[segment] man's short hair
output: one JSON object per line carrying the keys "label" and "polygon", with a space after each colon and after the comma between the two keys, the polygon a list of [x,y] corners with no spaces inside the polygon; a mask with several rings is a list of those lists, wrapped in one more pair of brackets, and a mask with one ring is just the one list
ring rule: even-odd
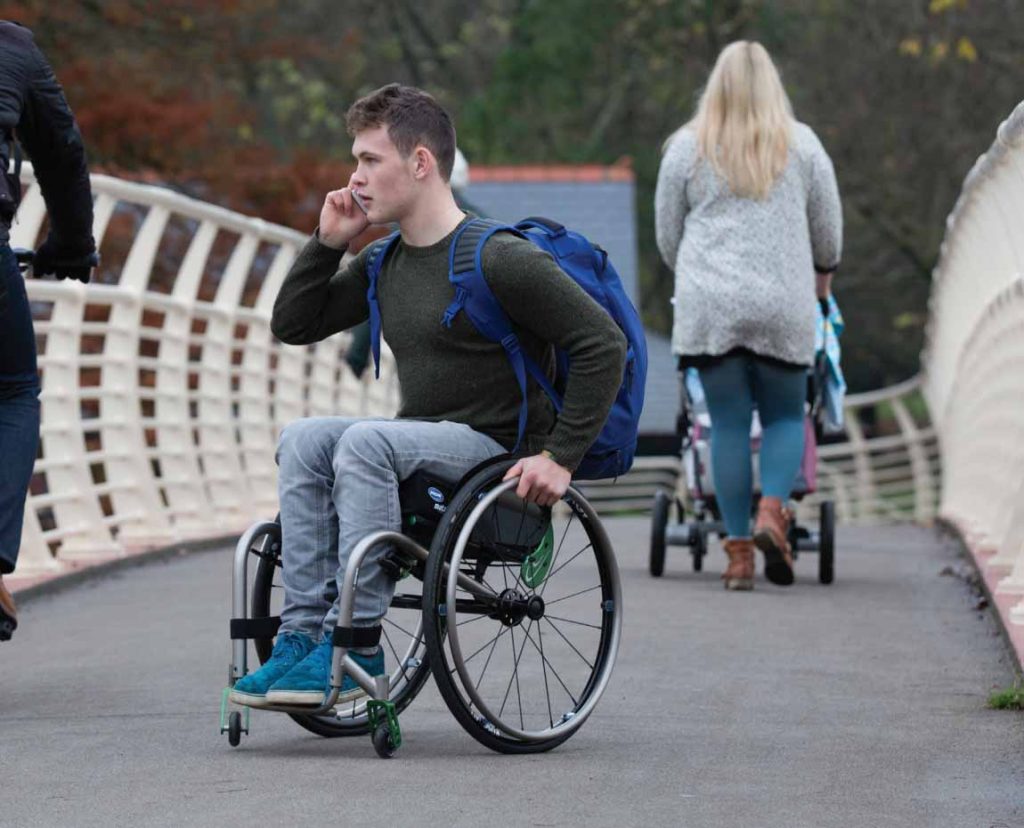
{"label": "man's short hair", "polygon": [[418,88],[391,83],[355,101],[346,114],[347,133],[354,138],[359,132],[385,125],[390,138],[403,157],[408,157],[419,144],[429,149],[437,160],[439,172],[445,181],[450,181],[455,156],[456,138],[454,126],[449,115],[432,96]]}

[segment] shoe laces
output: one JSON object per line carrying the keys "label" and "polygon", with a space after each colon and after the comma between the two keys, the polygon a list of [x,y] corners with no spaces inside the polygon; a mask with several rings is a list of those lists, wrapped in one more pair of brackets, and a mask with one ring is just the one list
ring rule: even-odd
{"label": "shoe laces", "polygon": [[301,657],[308,653],[308,649],[304,645],[304,635],[297,633],[286,633],[280,636],[274,646],[272,655],[275,657],[280,656],[292,657],[296,656]]}
{"label": "shoe laces", "polygon": [[331,664],[333,655],[333,644],[331,640],[325,637],[311,652],[309,657],[314,658],[321,664],[329,668]]}

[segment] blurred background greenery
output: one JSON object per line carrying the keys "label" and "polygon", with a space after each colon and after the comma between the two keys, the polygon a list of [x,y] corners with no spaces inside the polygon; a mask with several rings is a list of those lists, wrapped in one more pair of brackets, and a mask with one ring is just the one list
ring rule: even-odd
{"label": "blurred background greenery", "polygon": [[644,318],[653,329],[669,331],[671,274],[660,262],[654,245],[652,199],[662,140],[690,115],[716,54],[730,40],[761,40],[778,62],[798,118],[815,128],[835,162],[846,214],[846,250],[835,287],[847,320],[844,366],[853,391],[883,386],[915,374],[923,338],[929,285],[948,215],[971,163],[991,144],[999,122],[1024,96],[1024,0],[461,0],[113,0],[66,3],[0,1],[0,16],[29,25],[58,73],[83,130],[94,170],[175,187],[185,193],[298,228],[312,227],[325,189],[346,181],[350,142],[343,132],[343,112],[356,97],[390,81],[410,83],[432,91],[456,117],[461,148],[472,163],[614,163],[629,158],[636,173],[641,287]]}

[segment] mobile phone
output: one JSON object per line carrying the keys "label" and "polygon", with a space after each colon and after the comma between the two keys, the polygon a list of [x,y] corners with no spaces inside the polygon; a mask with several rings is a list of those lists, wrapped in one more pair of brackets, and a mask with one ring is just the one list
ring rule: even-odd
{"label": "mobile phone", "polygon": [[360,195],[354,190],[350,190],[353,200],[357,207],[361,210],[364,215],[367,215],[367,208]]}

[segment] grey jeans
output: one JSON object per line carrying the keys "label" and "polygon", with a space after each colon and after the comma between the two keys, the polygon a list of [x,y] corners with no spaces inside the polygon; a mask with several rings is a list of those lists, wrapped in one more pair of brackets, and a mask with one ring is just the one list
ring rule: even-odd
{"label": "grey jeans", "polygon": [[[423,469],[454,480],[480,462],[506,451],[498,442],[461,423],[326,417],[301,419],[288,424],[279,437],[278,452],[284,594],[281,631],[305,632],[316,640],[332,631],[338,617],[340,593],[350,553],[360,540],[373,531],[401,529],[398,482]],[[359,572],[353,610],[354,626],[374,626],[387,611],[396,586],[378,564],[387,549],[381,548],[366,558]]]}

